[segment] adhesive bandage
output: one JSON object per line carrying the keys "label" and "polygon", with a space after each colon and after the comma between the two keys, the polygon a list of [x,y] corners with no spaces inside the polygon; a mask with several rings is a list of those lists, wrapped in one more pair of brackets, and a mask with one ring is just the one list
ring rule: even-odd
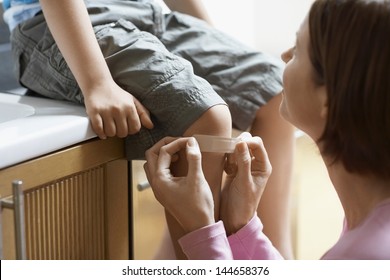
{"label": "adhesive bandage", "polygon": [[240,140],[241,139],[235,138],[231,138],[215,136],[207,135],[194,135],[194,137],[197,141],[199,145],[200,151],[204,152],[225,153],[233,153],[236,145]]}

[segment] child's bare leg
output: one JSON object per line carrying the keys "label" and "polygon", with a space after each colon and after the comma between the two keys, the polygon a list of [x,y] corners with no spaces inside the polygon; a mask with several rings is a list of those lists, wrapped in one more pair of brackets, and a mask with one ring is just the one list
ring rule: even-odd
{"label": "child's bare leg", "polygon": [[[187,129],[183,136],[191,136],[195,134],[205,134],[229,137],[231,136],[231,126],[232,128],[230,113],[227,106],[222,105],[218,105],[211,108],[207,111],[194,123]],[[216,220],[219,216],[219,202],[223,169],[225,154],[203,153],[202,156],[202,162],[204,175],[210,186],[214,197],[215,213]],[[184,233],[180,226],[173,217],[166,212],[167,225],[170,233],[176,254],[178,259],[185,259],[185,256],[177,242],[178,239],[184,235]],[[187,172],[187,167],[184,160],[176,163],[172,168],[173,173],[178,176]]]}
{"label": "child's bare leg", "polygon": [[293,127],[279,116],[279,107],[282,96],[279,95],[274,98],[257,112],[256,117],[251,129],[251,134],[260,136],[263,140],[273,168],[271,177],[269,179],[258,209],[258,214],[264,225],[264,232],[278,249],[285,258],[289,259],[293,258],[293,254],[291,240],[290,215],[290,195],[292,182],[292,173],[294,150],[295,144]]}
{"label": "child's bare leg", "polygon": [[[290,201],[292,169],[295,143],[293,127],[282,119],[279,114],[279,106],[281,99],[280,95],[274,98],[266,105],[261,108],[257,113],[251,129],[251,134],[262,137],[273,167],[272,175],[269,179],[258,210],[258,213],[264,225],[264,231],[286,259],[294,258],[292,249],[291,238],[290,215],[289,211],[290,207]],[[162,246],[159,251],[158,256],[165,258],[172,255],[170,243],[168,246]],[[170,234],[165,234],[166,240]]]}

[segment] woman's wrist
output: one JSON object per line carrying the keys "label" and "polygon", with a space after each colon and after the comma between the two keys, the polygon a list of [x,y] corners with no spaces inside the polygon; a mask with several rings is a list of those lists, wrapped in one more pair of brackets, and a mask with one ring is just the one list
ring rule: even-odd
{"label": "woman's wrist", "polygon": [[185,225],[181,225],[183,226],[183,230],[187,233],[193,232],[194,231],[205,227],[215,223],[215,221],[214,217],[210,216],[206,216],[202,218],[199,217],[195,217],[189,221]]}
{"label": "woman's wrist", "polygon": [[232,221],[226,225],[226,231],[228,235],[229,235],[233,234],[237,232],[249,223],[253,217],[253,216],[257,213],[252,211],[250,214],[248,211],[248,214],[244,214],[237,218],[236,220],[232,219]]}

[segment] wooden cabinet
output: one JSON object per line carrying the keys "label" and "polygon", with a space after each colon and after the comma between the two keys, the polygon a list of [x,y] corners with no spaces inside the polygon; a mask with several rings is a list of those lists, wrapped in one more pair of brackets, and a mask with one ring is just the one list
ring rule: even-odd
{"label": "wooden cabinet", "polygon": [[[25,229],[27,259],[129,259],[130,253],[129,244],[129,193],[128,162],[124,158],[124,140],[116,138],[104,140],[94,139],[39,158],[0,170],[0,194],[2,199],[12,195],[12,183],[16,178],[23,181]],[[13,210],[3,209],[2,214],[2,229],[3,255],[4,259],[15,259],[15,242]]]}
{"label": "wooden cabinet", "polygon": [[[167,231],[165,215],[164,209],[154,196],[152,189],[150,187],[141,191],[137,187],[133,187],[131,203],[132,207],[132,214],[131,219],[133,228],[132,233],[133,247],[132,245],[133,256],[134,260],[149,260],[162,257],[158,253],[160,246],[167,243],[164,236]],[[139,160],[132,161],[132,184],[135,186],[146,183],[147,179],[143,167],[145,161]],[[163,249],[166,253],[167,252],[166,248],[170,248],[168,246]],[[164,257],[170,256],[165,254]]]}

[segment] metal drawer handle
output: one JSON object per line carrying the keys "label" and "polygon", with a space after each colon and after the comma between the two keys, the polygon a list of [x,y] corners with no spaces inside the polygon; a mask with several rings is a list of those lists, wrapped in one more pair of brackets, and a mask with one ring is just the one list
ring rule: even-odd
{"label": "metal drawer handle", "polygon": [[13,195],[13,199],[1,199],[0,202],[0,259],[3,259],[3,254],[2,231],[2,212],[3,208],[14,209],[15,230],[16,236],[15,235],[16,254],[16,258],[22,260],[26,260],[26,253],[25,230],[24,205],[24,199],[23,195],[22,186],[23,182],[20,180],[16,180],[12,182]]}
{"label": "metal drawer handle", "polygon": [[138,183],[137,187],[138,191],[143,191],[151,187],[148,181],[146,181]]}

